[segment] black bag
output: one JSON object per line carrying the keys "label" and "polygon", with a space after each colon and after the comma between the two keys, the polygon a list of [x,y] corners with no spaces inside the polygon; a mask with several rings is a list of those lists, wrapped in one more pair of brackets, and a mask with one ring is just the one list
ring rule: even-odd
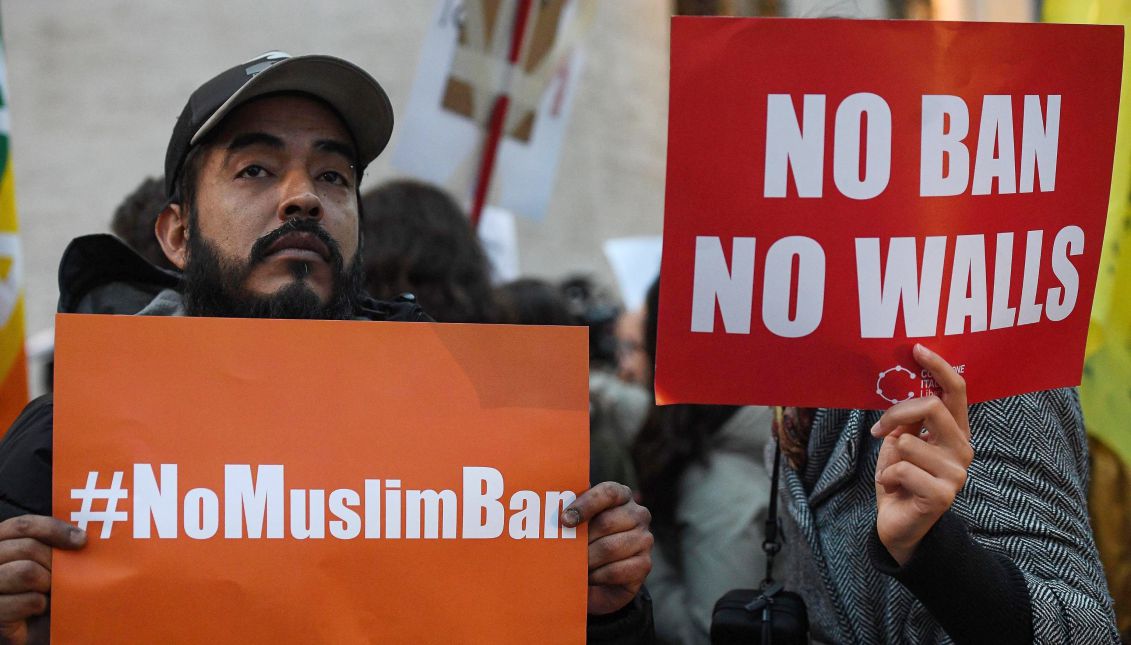
{"label": "black bag", "polygon": [[782,584],[772,579],[773,560],[780,547],[777,513],[777,501],[781,450],[775,445],[774,467],[763,546],[767,561],[766,575],[759,589],[738,589],[727,592],[714,606],[710,633],[711,645],[785,645],[804,644],[808,642],[808,621],[806,607],[800,595],[784,590]]}
{"label": "black bag", "polygon": [[808,624],[806,608],[803,600],[798,594],[783,590],[781,583],[775,583],[765,590],[747,589],[730,590],[715,604],[710,632],[711,644],[718,645],[764,643],[778,645],[804,644],[808,642]]}

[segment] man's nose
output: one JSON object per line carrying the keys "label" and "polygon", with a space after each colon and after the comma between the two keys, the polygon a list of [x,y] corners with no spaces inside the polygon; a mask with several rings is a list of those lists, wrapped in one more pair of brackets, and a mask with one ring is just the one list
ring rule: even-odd
{"label": "man's nose", "polygon": [[282,220],[301,218],[310,218],[318,220],[322,218],[321,201],[314,191],[313,181],[306,172],[290,172],[283,183],[284,195],[278,207],[278,217]]}

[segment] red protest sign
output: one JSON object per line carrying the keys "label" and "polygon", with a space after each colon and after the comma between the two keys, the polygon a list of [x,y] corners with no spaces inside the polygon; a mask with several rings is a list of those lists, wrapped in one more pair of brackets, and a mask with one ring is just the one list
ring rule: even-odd
{"label": "red protest sign", "polygon": [[910,355],[919,341],[948,358],[967,380],[971,402],[1079,383],[1108,199],[1119,96],[1123,35],[1120,27],[879,21],[673,18],[668,170],[656,375],[658,401],[879,408],[931,391],[933,384]]}

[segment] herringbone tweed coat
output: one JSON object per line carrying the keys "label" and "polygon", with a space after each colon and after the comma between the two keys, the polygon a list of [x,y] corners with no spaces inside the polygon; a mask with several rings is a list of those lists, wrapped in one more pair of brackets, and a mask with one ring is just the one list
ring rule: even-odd
{"label": "herringbone tweed coat", "polygon": [[[952,514],[963,521],[973,541],[1013,562],[1022,574],[1029,594],[1034,642],[1060,645],[1067,643],[1119,643],[1112,605],[1090,527],[1086,502],[1088,453],[1078,395],[1074,389],[1059,389],[971,405],[970,419],[975,457],[966,483],[952,507]],[[866,547],[875,527],[874,470],[880,442],[868,434],[880,411],[819,410],[813,422],[806,464],[800,472],[784,467],[782,497],[787,524],[800,535],[800,544],[786,545],[789,550],[807,552],[806,569],[821,588],[814,617],[816,632],[839,643],[917,643],[952,642],[948,635],[910,591],[899,582],[877,570]],[[986,611],[986,607],[969,607],[970,612]],[[987,642],[995,642],[994,634],[984,634]]]}

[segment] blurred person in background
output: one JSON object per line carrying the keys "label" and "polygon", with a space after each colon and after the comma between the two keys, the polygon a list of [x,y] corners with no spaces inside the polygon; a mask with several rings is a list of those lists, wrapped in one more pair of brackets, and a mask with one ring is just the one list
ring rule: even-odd
{"label": "blurred person in background", "polygon": [[[504,322],[512,324],[535,325],[564,325],[579,326],[583,323],[571,310],[570,302],[561,290],[550,283],[539,279],[525,278],[502,285],[499,289],[499,299]],[[615,425],[609,422],[596,412],[591,398],[590,413],[590,481],[617,481],[636,489],[636,481],[631,459],[627,447]]]}
{"label": "blurred person in background", "polygon": [[645,312],[641,310],[622,312],[617,318],[615,324],[615,336],[617,343],[617,375],[622,381],[650,388],[652,381],[652,364],[644,346],[645,324]]}
{"label": "blurred person in background", "polygon": [[590,355],[590,408],[591,434],[607,444],[605,461],[617,465],[611,472],[624,473],[626,483],[636,489],[636,478],[629,451],[634,437],[651,405],[651,395],[642,387],[622,381],[618,376],[618,343],[615,333],[616,322],[623,309],[610,291],[588,276],[577,273],[561,281],[560,289],[566,298],[573,314],[589,327]]}
{"label": "blurred person in background", "polygon": [[488,323],[498,321],[498,307],[490,280],[491,271],[490,262],[467,216],[453,198],[437,187],[415,180],[393,180],[362,195],[362,240],[364,252],[364,284],[367,291],[376,298],[390,300],[409,293],[437,322]]}
{"label": "blurred person in background", "polygon": [[620,473],[625,479],[619,479],[636,490],[635,469],[631,459],[630,448],[634,438],[651,406],[651,395],[644,387],[621,380],[617,375],[619,354],[615,328],[621,309],[607,289],[602,288],[589,277],[578,275],[565,279],[560,286],[575,316],[579,316],[590,329],[590,414],[591,436],[603,446],[600,451],[593,450],[594,460],[600,460],[603,472]]}
{"label": "blurred person in background", "polygon": [[177,270],[165,255],[155,235],[155,222],[168,201],[165,191],[165,183],[163,177],[147,177],[122,202],[115,211],[111,223],[111,229],[114,234],[153,265],[169,270]]}
{"label": "blurred person in background", "polygon": [[[761,548],[770,492],[770,475],[765,462],[766,447],[771,437],[773,417],[771,408],[758,406],[653,405],[632,447],[641,496],[653,514],[652,530],[654,535],[653,568],[647,582],[653,597],[657,641],[675,644],[707,644],[714,603],[730,589],[755,587],[765,574],[765,557]],[[659,280],[651,286],[646,298],[643,348],[651,374],[656,350]]]}
{"label": "blurred person in background", "polygon": [[1088,435],[1090,470],[1088,502],[1092,527],[1114,603],[1118,628],[1124,643],[1131,643],[1131,539],[1131,469],[1109,445],[1097,437]]}
{"label": "blurred person in background", "polygon": [[607,289],[600,286],[590,277],[582,274],[567,276],[560,284],[560,289],[566,300],[573,316],[589,327],[590,361],[591,370],[600,370],[613,371],[616,367],[616,340],[614,332],[615,321],[620,311],[620,307]]}
{"label": "blurred person in background", "polygon": [[564,295],[549,282],[534,278],[521,278],[501,285],[497,291],[497,299],[500,309],[500,321],[507,324],[580,326],[583,322],[574,315]]}

